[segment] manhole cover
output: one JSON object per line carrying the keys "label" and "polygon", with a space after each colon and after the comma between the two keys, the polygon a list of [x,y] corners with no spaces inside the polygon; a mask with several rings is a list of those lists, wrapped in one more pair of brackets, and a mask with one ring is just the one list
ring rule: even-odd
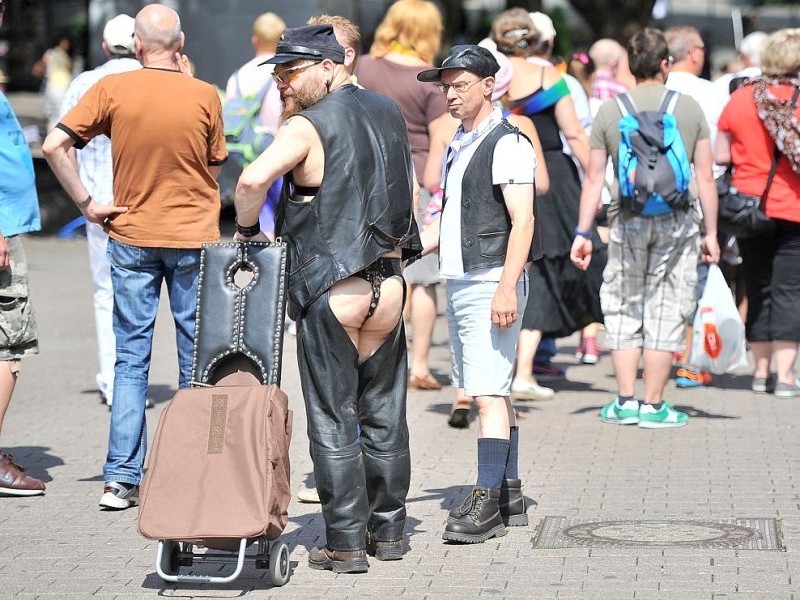
{"label": "manhole cover", "polygon": [[784,550],[777,521],[773,519],[757,518],[719,520],[694,520],[658,519],[592,521],[562,517],[545,517],[541,523],[532,548],[599,547],[680,547],[770,550]]}

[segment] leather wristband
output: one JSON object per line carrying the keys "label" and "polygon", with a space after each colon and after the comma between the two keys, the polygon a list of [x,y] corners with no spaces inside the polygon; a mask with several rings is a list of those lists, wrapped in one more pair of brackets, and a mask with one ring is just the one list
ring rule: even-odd
{"label": "leather wristband", "polygon": [[76,202],[75,203],[81,211],[82,210],[84,209],[91,203],[92,199],[91,195],[88,195],[84,200]]}
{"label": "leather wristband", "polygon": [[236,225],[237,232],[244,237],[252,237],[256,235],[261,231],[260,227],[260,223],[258,222],[250,226],[244,226],[238,223],[237,220]]}
{"label": "leather wristband", "polygon": [[591,239],[591,231],[583,231],[576,227],[574,230],[574,235],[578,237],[582,237],[586,239]]}

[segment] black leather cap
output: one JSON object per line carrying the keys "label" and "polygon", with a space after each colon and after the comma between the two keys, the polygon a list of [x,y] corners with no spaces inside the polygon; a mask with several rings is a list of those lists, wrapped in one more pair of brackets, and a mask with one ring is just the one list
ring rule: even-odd
{"label": "black leather cap", "polygon": [[422,82],[437,82],[441,80],[442,71],[449,69],[463,69],[471,72],[482,78],[495,75],[500,68],[499,64],[490,51],[478,45],[457,45],[452,48],[448,56],[444,59],[439,68],[426,70],[418,73],[417,79]]}
{"label": "black leather cap", "polygon": [[335,38],[333,26],[327,25],[312,25],[286,29],[277,44],[275,55],[261,64],[281,64],[297,60],[312,60],[321,61],[325,59],[329,59],[336,63],[344,64],[345,51]]}

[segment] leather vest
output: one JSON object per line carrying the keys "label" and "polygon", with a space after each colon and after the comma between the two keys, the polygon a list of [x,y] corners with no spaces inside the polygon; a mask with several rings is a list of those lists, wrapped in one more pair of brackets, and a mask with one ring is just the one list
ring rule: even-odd
{"label": "leather vest", "polygon": [[[504,119],[483,138],[467,166],[462,182],[461,207],[461,248],[464,273],[480,269],[504,266],[511,228],[511,222],[500,185],[492,184],[492,166],[496,144],[503,137],[510,134],[527,137]],[[541,236],[538,234],[537,209],[534,190],[534,235],[528,260],[536,260],[542,256]],[[447,197],[446,192],[444,202],[446,206]]]}
{"label": "leather vest", "polygon": [[291,174],[286,175],[276,218],[276,234],[282,237],[289,249],[289,298],[294,312],[301,311],[338,281],[363,269],[385,254],[401,246],[404,260],[420,253],[421,247],[417,226],[412,214],[413,168],[405,121],[397,105],[388,98],[348,84],[333,91],[299,114],[311,122],[320,137],[324,153],[324,177],[312,201],[300,202],[292,200]]}

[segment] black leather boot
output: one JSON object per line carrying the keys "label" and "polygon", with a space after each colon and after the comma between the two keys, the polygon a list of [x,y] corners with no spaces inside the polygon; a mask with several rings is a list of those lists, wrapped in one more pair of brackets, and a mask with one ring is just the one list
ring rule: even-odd
{"label": "black leather boot", "polygon": [[483,489],[473,489],[460,507],[450,512],[443,536],[444,540],[468,543],[482,543],[493,537],[500,537],[507,533],[501,517],[498,503],[500,491],[491,489],[481,488]]}
{"label": "black leather boot", "polygon": [[529,522],[524,497],[522,491],[522,484],[520,479],[504,479],[501,487],[499,499],[499,509],[503,523],[507,526],[527,526]]}

